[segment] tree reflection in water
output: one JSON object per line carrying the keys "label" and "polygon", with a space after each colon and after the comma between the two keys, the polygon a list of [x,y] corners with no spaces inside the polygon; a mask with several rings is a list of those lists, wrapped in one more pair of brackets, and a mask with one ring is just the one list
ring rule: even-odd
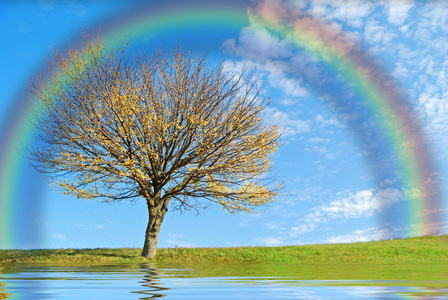
{"label": "tree reflection in water", "polygon": [[10,293],[9,295],[7,292],[6,294],[4,289],[1,289],[1,287],[5,285],[3,282],[0,282],[0,294],[0,299],[5,299],[9,298]]}
{"label": "tree reflection in water", "polygon": [[135,291],[131,293],[138,293],[146,296],[138,299],[155,299],[164,297],[167,295],[159,293],[160,291],[169,290],[171,288],[160,287],[164,284],[160,281],[160,277],[161,273],[150,263],[142,264],[142,272],[144,272],[143,280],[138,283],[142,283],[142,286],[149,289],[141,291]]}

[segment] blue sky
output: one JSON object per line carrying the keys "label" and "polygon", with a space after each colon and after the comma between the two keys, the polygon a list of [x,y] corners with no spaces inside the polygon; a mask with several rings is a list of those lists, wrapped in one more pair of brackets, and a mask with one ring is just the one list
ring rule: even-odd
{"label": "blue sky", "polygon": [[[214,205],[200,214],[169,211],[165,218],[159,240],[159,247],[269,246],[363,241],[407,236],[405,224],[391,222],[394,216],[400,216],[406,204],[397,187],[387,183],[392,179],[384,177],[380,182],[372,175],[374,171],[366,153],[366,146],[357,137],[361,132],[347,121],[351,117],[327,104],[332,100],[349,98],[356,101],[347,84],[342,84],[336,74],[329,73],[319,61],[267,32],[249,25],[238,29],[223,30],[215,34],[201,35],[194,31],[172,32],[165,36],[146,36],[135,42],[135,47],[150,52],[157,46],[167,47],[177,41],[198,49],[209,48],[213,62],[221,62],[225,57],[228,68],[239,68],[243,65],[256,68],[264,78],[272,102],[267,115],[277,121],[287,130],[279,150],[274,158],[274,170],[280,180],[285,179],[286,188],[277,200],[257,214],[229,214]],[[448,60],[445,53],[448,48],[448,3],[444,1],[304,1],[292,0],[276,2],[323,20],[342,32],[375,58],[405,92],[414,113],[421,119],[424,131],[428,136],[439,176],[442,196],[446,195],[448,140]],[[140,3],[134,1],[17,1],[0,4],[0,19],[4,44],[0,51],[2,69],[1,78],[0,126],[8,126],[4,121],[11,110],[17,94],[25,87],[30,74],[43,65],[52,48],[67,44],[83,27],[101,23]],[[40,174],[28,168],[23,161],[22,167],[29,181],[38,182],[32,191],[38,191],[41,198],[35,224],[40,230],[39,240],[23,241],[17,247],[30,248],[142,247],[147,218],[146,205],[143,200],[132,204],[126,202],[110,205],[76,199],[51,189]],[[444,223],[440,225],[441,233],[447,233],[447,201],[445,196],[441,208]],[[324,90],[320,89],[314,78],[327,82]],[[158,5],[175,5],[175,1],[157,1]],[[32,197],[29,192],[22,191],[18,197]]]}

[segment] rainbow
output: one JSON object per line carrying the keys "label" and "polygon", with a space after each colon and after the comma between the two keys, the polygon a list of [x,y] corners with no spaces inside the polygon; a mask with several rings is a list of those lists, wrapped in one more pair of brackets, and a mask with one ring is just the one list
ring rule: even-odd
{"label": "rainbow", "polygon": [[[117,35],[129,34],[137,41],[151,35],[172,34],[180,30],[197,30],[201,28],[212,28],[239,32],[242,27],[250,24],[261,27],[296,47],[297,51],[302,51],[318,57],[332,72],[342,74],[361,98],[383,133],[396,163],[395,167],[400,175],[401,188],[408,202],[408,221],[411,236],[437,233],[440,215],[436,212],[440,205],[438,186],[433,178],[435,173],[428,144],[417,120],[393,80],[365,54],[345,35],[321,20],[300,13],[286,9],[276,2],[261,2],[253,8],[247,10],[245,2],[239,1],[180,1],[172,5],[150,2],[101,22],[101,38],[114,48]],[[17,97],[14,108],[0,132],[2,143],[0,150],[0,248],[17,248],[20,232],[28,230],[32,225],[23,221],[31,218],[35,212],[22,208],[31,206],[37,208],[40,202],[36,199],[18,200],[19,183],[24,177],[21,170],[24,160],[17,150],[24,144],[31,143],[34,131],[28,120],[28,106],[31,96],[23,91]],[[67,46],[62,46],[61,50],[67,49]],[[97,23],[90,28],[97,28]]]}
{"label": "rainbow", "polygon": [[407,217],[409,235],[414,236],[436,234],[439,230],[438,226],[440,219],[438,211],[440,207],[439,189],[436,182],[432,158],[428,143],[419,123],[402,93],[388,74],[375,64],[373,59],[363,52],[359,46],[340,32],[321,20],[304,14],[296,10],[289,10],[275,2],[263,1],[253,10],[248,10],[251,24],[267,29],[279,37],[308,52],[319,57],[329,68],[342,75],[361,97],[370,113],[370,117],[376,121],[396,161],[396,170],[400,173],[401,188],[408,207]]}

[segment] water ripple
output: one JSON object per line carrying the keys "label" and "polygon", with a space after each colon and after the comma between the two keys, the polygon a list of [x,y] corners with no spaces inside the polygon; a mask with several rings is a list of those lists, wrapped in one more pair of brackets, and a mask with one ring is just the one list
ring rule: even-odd
{"label": "water ripple", "polygon": [[[172,299],[344,299],[448,299],[448,281],[447,266],[431,266],[432,275],[422,266],[392,266],[382,270],[372,266],[369,280],[365,273],[356,271],[356,266],[340,265],[336,266],[310,265],[272,265],[254,264],[195,266],[182,266],[176,265],[164,266],[147,263],[138,265],[113,265],[68,267],[56,266],[39,266],[7,265],[0,276],[0,299],[158,299],[166,297]],[[324,268],[330,273],[325,275]]]}

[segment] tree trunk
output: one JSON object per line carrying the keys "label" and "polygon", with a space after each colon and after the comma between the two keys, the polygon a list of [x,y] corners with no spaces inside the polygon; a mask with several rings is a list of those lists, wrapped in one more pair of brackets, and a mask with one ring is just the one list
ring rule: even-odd
{"label": "tree trunk", "polygon": [[156,254],[156,252],[158,240],[159,235],[160,227],[151,226],[151,221],[149,221],[148,224],[146,231],[145,237],[144,248],[143,246],[142,256],[149,259],[154,258]]}
{"label": "tree trunk", "polygon": [[167,210],[167,204],[161,204],[155,207],[150,205],[150,201],[147,201],[149,215],[149,219],[145,235],[145,240],[143,249],[142,256],[148,259],[154,258],[156,254],[158,239],[161,226],[164,216]]}

